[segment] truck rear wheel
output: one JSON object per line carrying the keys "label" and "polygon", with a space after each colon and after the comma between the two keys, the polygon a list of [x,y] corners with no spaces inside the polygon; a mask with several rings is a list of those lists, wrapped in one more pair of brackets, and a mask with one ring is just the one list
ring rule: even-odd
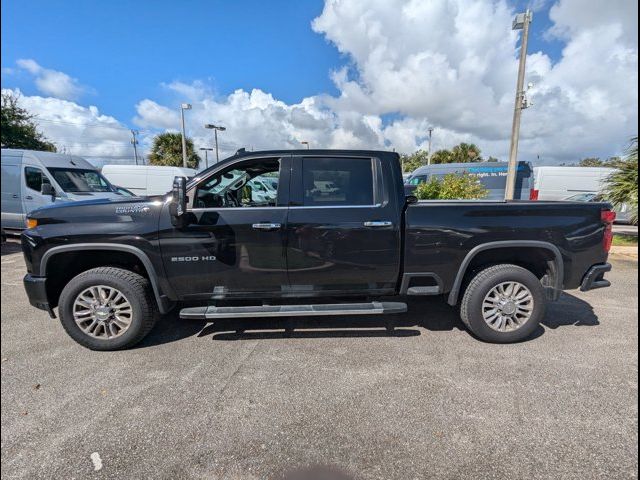
{"label": "truck rear wheel", "polygon": [[503,264],[490,267],[478,273],[471,281],[465,292],[461,304],[461,319],[473,334],[485,341],[496,343],[512,343],[528,338],[538,326],[546,311],[546,296],[541,282],[531,271],[515,265]]}
{"label": "truck rear wheel", "polygon": [[153,327],[158,316],[156,304],[152,294],[148,280],[140,275],[130,271],[113,267],[100,267],[83,272],[72,279],[62,291],[59,302],[59,310],[62,325],[68,334],[78,343],[87,348],[94,350],[117,350],[131,347],[141,341]]}

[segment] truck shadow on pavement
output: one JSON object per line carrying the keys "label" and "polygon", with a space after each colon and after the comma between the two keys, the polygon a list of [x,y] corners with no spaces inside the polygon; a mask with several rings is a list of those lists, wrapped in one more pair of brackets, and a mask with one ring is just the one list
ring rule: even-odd
{"label": "truck shadow on pavement", "polygon": [[[423,330],[436,331],[466,330],[459,317],[458,309],[449,307],[440,297],[408,299],[408,313],[392,315],[373,315],[334,317],[298,317],[235,319],[221,319],[211,322],[200,320],[181,320],[177,311],[162,317],[152,332],[138,347],[145,347],[173,342],[189,337],[207,338],[218,341],[263,340],[293,338],[338,338],[383,337],[390,336],[402,338],[420,336]],[[599,326],[599,320],[590,304],[570,294],[563,293],[558,302],[550,304],[542,324],[525,342],[530,341],[545,334],[545,327],[554,330],[560,327],[579,326]]]}

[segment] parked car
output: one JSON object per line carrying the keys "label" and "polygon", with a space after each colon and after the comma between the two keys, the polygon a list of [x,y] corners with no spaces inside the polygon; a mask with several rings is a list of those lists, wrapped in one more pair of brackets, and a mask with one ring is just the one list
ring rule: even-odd
{"label": "parked car", "polygon": [[[488,191],[487,200],[504,200],[508,167],[507,162],[483,162],[481,163],[459,163],[426,165],[418,168],[411,174],[405,182],[405,192],[410,195],[420,183],[428,182],[432,177],[441,178],[449,174],[466,174],[477,177],[482,184]],[[530,194],[533,187],[533,174],[531,164],[527,162],[519,162],[516,180],[515,199],[525,200],[530,198]]]}
{"label": "parked car", "polygon": [[55,203],[101,198],[117,198],[118,196],[113,187],[90,163],[80,157],[48,152],[13,149],[1,149],[1,186],[2,204],[1,223],[2,229],[8,232],[20,231],[25,228],[25,216],[35,209]]}
{"label": "parked car", "polygon": [[[605,202],[606,200],[602,194],[590,193],[582,193],[567,197],[564,201],[581,202]],[[626,224],[632,224],[630,210],[628,205],[624,205],[620,208],[615,209],[616,214],[616,218],[615,223]]]}
{"label": "parked car", "polygon": [[596,167],[563,167],[544,166],[534,168],[534,185],[531,200],[562,200],[574,195],[581,194],[597,194],[603,190],[606,180],[615,170],[610,168]]}
{"label": "parked car", "polygon": [[[533,334],[544,315],[547,302],[557,300],[563,290],[589,290],[610,286],[604,276],[612,267],[607,262],[615,214],[607,203],[502,201],[419,201],[404,194],[399,156],[389,151],[300,150],[292,151],[241,152],[209,168],[190,181],[177,176],[170,196],[67,203],[37,210],[28,217],[31,228],[22,234],[22,246],[28,272],[23,281],[31,304],[54,315],[56,307],[66,332],[81,345],[98,351],[130,347],[141,340],[153,327],[158,311],[166,313],[179,304],[182,319],[201,319],[317,315],[398,314],[406,311],[405,296],[443,295],[450,306],[459,305],[462,321],[478,338],[492,342],[516,342]],[[246,183],[279,175],[277,198],[257,198]],[[314,182],[334,177],[341,190],[330,197],[317,192]]]}
{"label": "parked car", "polygon": [[102,173],[110,182],[128,190],[138,196],[157,195],[161,195],[171,191],[173,180],[175,176],[183,176],[190,178],[196,175],[196,170],[188,168],[165,166],[139,165],[125,165],[114,164],[102,166]]}

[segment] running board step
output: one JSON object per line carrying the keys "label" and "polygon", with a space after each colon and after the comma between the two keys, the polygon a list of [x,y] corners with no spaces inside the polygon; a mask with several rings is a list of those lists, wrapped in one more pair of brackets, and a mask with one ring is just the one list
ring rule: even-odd
{"label": "running board step", "polygon": [[367,303],[319,304],[297,305],[277,305],[230,307],[218,307],[212,306],[185,308],[180,311],[180,318],[187,319],[245,318],[270,317],[301,316],[357,315],[390,314],[403,313],[407,311],[407,303],[395,302],[373,302]]}
{"label": "running board step", "polygon": [[439,286],[424,286],[422,287],[410,287],[407,291],[407,295],[421,296],[424,295],[437,295],[441,294]]}

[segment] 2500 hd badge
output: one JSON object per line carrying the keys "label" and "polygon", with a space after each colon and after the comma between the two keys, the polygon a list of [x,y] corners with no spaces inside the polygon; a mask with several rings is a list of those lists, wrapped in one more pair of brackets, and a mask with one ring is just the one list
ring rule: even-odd
{"label": "2500 hd badge", "polygon": [[180,256],[181,257],[171,257],[171,262],[187,262],[208,261],[215,261],[217,257],[213,256],[188,256],[184,257]]}

